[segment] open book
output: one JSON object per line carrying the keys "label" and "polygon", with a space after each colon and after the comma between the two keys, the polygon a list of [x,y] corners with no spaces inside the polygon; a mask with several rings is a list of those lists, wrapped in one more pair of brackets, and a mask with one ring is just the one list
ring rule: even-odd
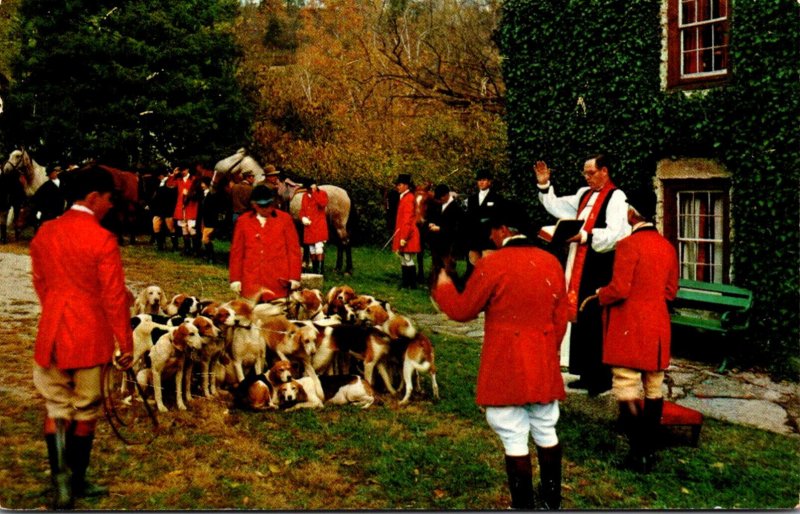
{"label": "open book", "polygon": [[538,237],[550,243],[560,244],[564,242],[579,233],[585,221],[586,220],[572,219],[560,219],[556,225],[544,226],[539,231]]}

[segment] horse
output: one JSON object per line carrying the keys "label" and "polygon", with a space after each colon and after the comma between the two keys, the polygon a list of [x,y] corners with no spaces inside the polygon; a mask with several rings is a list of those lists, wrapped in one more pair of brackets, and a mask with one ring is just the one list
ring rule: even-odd
{"label": "horse", "polygon": [[[333,185],[325,184],[318,186],[320,190],[325,191],[328,195],[328,204],[326,208],[326,216],[330,225],[337,234],[337,256],[335,269],[341,273],[344,256],[346,260],[345,274],[350,275],[353,271],[351,250],[347,223],[349,218],[351,203],[348,193],[343,188]],[[302,193],[307,190],[303,185],[289,180],[283,180],[279,193],[289,205],[289,212],[297,222],[300,218],[299,213],[302,201]]]}
{"label": "horse", "polygon": [[29,200],[42,184],[48,180],[46,169],[35,161],[23,147],[11,152],[7,160],[3,165],[0,177],[0,236],[5,243],[7,236],[7,226],[13,224],[15,233],[15,239],[19,241],[22,230],[26,227]]}
{"label": "horse", "polygon": [[123,235],[126,231],[129,235],[131,244],[135,244],[140,210],[143,210],[139,200],[140,179],[137,173],[98,163],[98,167],[109,172],[112,176],[115,188],[114,199],[114,206],[105,221],[117,235],[119,242],[123,243]]}
{"label": "horse", "polygon": [[212,179],[212,186],[216,187],[220,177],[227,174],[232,181],[235,176],[240,176],[242,172],[247,171],[253,172],[257,184],[265,179],[265,173],[263,169],[255,159],[248,154],[246,148],[240,148],[236,153],[217,162],[214,167]]}

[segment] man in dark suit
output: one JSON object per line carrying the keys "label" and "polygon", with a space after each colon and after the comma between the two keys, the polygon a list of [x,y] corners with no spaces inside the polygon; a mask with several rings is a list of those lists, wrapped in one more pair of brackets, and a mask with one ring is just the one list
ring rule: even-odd
{"label": "man in dark suit", "polygon": [[35,226],[37,230],[45,222],[54,219],[63,214],[66,204],[65,197],[59,176],[63,169],[59,166],[55,166],[48,174],[48,181],[41,185],[32,198],[36,219]]}
{"label": "man in dark suit", "polygon": [[484,255],[487,250],[491,251],[495,250],[489,239],[490,228],[488,221],[503,202],[503,198],[493,187],[493,174],[487,170],[479,170],[476,174],[476,178],[478,191],[468,197],[466,207],[466,226],[468,257],[465,279],[469,277],[476,262]]}
{"label": "man in dark suit", "polygon": [[464,258],[463,232],[465,220],[465,214],[459,203],[455,201],[448,186],[440,183],[434,190],[434,201],[427,211],[428,223],[429,243],[431,251],[432,263],[432,278],[435,279],[441,269],[445,269],[451,277],[455,277],[457,261]]}

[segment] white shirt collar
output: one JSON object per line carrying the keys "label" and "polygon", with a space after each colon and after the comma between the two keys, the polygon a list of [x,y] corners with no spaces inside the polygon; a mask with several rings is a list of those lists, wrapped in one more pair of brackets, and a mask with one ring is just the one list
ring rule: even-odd
{"label": "white shirt collar", "polygon": [[520,239],[525,238],[527,237],[523,234],[518,234],[507,237],[503,240],[501,245],[502,247],[506,246],[509,241],[516,239]]}
{"label": "white shirt collar", "polygon": [[479,190],[478,194],[479,204],[483,203],[490,190],[490,188],[488,188],[484,190]]}
{"label": "white shirt collar", "polygon": [[452,203],[453,202],[453,198],[454,197],[450,196],[447,202],[443,204],[442,205],[442,213],[446,208],[446,207]]}
{"label": "white shirt collar", "polygon": [[74,203],[71,207],[72,210],[74,210],[87,213],[92,215],[96,214],[91,209],[83,205],[75,204]]}

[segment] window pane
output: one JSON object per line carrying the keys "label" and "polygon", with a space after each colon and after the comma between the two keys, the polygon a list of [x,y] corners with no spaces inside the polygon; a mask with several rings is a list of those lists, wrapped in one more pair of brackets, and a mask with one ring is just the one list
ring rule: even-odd
{"label": "window pane", "polygon": [[678,193],[678,241],[681,270],[681,278],[721,283],[723,279],[724,249],[723,245],[724,199],[722,191],[687,191]]}
{"label": "window pane", "polygon": [[683,0],[681,4],[681,19],[680,24],[686,24],[693,23],[697,21],[696,10],[697,6],[695,0]]}

